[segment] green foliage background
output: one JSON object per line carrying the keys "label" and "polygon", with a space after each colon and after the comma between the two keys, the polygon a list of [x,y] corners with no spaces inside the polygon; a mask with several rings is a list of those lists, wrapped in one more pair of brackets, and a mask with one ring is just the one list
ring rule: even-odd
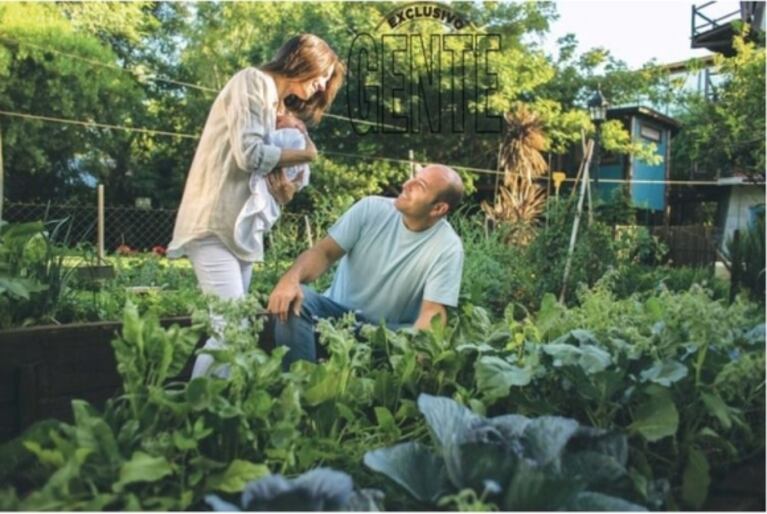
{"label": "green foliage background", "polygon": [[[0,110],[163,130],[196,136],[201,130],[215,94],[240,67],[264,64],[290,35],[310,31],[327,40],[346,63],[357,34],[380,35],[375,28],[395,3],[259,3],[164,3],[160,2],[96,3],[74,4],[6,3],[0,6]],[[731,79],[723,90],[718,107],[680,94],[679,87],[652,62],[635,71],[603,47],[579,51],[575,34],[560,39],[557,56],[545,54],[540,41],[558,15],[552,2],[508,3],[451,3],[475,25],[464,34],[500,34],[501,51],[488,53],[490,71],[497,74],[497,90],[490,89],[492,77],[473,73],[473,67],[484,55],[467,54],[464,90],[480,94],[467,103],[468,114],[488,105],[491,112],[501,114],[521,100],[542,117],[551,153],[565,153],[580,144],[581,134],[593,130],[583,105],[598,84],[613,105],[643,102],[688,105],[688,129],[682,130],[673,168],[683,174],[695,161],[732,162],[735,169],[758,170],[764,166],[763,107],[764,52],[742,43],[737,58],[721,59],[721,68]],[[174,207],[178,203],[197,140],[73,126],[0,115],[4,150],[5,196],[13,201],[63,201],[91,195],[89,175],[107,186],[109,204],[132,204],[135,197],[151,197],[155,206]],[[333,152],[406,159],[411,148],[418,160],[495,169],[500,134],[477,133],[470,115],[464,133],[448,130],[452,109],[440,109],[441,131],[432,134],[423,118],[409,133],[358,135],[347,120],[327,117],[312,133],[325,158],[316,164],[314,188],[295,205],[300,212],[336,212],[363,194],[393,192],[407,172],[406,165],[345,157]],[[418,95],[410,90],[399,98],[381,98],[385,113],[402,113],[412,102],[414,110],[450,88],[449,72]],[[622,126],[607,124],[603,136],[605,148],[652,159],[653,147],[632,142]],[[357,87],[341,90],[331,113],[346,116],[357,101]],[[413,51],[413,70],[422,76],[428,59],[447,58],[434,53]],[[430,22],[403,28],[401,33],[441,34],[445,29]],[[365,79],[375,83],[395,81],[391,66],[379,63],[383,71]],[[493,177],[463,172],[471,187],[492,183]],[[354,87],[362,78],[352,65],[347,82]],[[395,42],[391,38],[377,54],[389,56]],[[744,150],[739,145],[752,140],[757,141]],[[712,138],[727,144],[712,145]]]}

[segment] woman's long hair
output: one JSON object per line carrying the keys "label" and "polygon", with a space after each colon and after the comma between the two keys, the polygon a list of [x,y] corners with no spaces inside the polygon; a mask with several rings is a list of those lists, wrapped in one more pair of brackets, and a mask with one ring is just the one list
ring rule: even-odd
{"label": "woman's long hair", "polygon": [[286,108],[306,122],[315,125],[320,121],[325,111],[330,108],[335,97],[342,84],[346,69],[344,65],[326,42],[313,34],[300,34],[287,41],[277,52],[273,60],[260,67],[261,70],[277,73],[293,80],[305,80],[323,75],[330,66],[335,66],[332,75],[323,91],[316,92],[312,97],[305,101],[292,94],[285,101]]}

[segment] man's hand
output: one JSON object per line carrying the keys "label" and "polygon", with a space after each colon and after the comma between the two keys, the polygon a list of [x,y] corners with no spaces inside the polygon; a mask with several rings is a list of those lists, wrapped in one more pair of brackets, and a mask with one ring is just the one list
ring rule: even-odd
{"label": "man's hand", "polygon": [[305,125],[303,121],[292,115],[289,114],[285,115],[278,115],[276,119],[276,129],[291,128],[295,128],[306,134],[307,130]]}
{"label": "man's hand", "polygon": [[283,168],[278,168],[267,175],[267,180],[268,188],[270,192],[280,205],[284,205],[290,202],[293,198],[299,186],[295,182],[288,180]]}
{"label": "man's hand", "polygon": [[299,316],[304,298],[301,283],[310,283],[325,272],[344,255],[344,251],[330,236],[326,236],[311,248],[301,253],[294,264],[280,279],[270,295],[267,307],[268,312],[276,316],[283,322],[287,321],[290,311]]}
{"label": "man's hand", "polygon": [[268,312],[277,316],[280,321],[287,322],[289,312],[292,304],[292,310],[295,316],[300,315],[303,298],[303,292],[298,281],[291,278],[285,274],[279,281],[270,295],[267,307]]}

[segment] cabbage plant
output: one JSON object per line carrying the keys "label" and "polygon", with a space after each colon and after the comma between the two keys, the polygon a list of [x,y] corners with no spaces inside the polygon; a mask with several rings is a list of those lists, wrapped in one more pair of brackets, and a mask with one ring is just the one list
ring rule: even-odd
{"label": "cabbage plant", "polygon": [[421,394],[418,399],[418,407],[431,429],[433,448],[417,442],[409,442],[365,453],[364,462],[367,467],[388,477],[422,503],[432,506],[444,506],[446,499],[459,498],[468,490],[486,504],[493,504],[502,510],[647,510],[642,506],[620,497],[626,485],[628,448],[625,435],[585,426],[572,419],[554,416],[543,416],[533,419],[513,414],[487,418],[478,415],[449,398]]}
{"label": "cabbage plant", "polygon": [[205,500],[214,511],[336,511],[342,510],[365,511],[377,511],[383,495],[380,491],[369,489],[355,491],[351,477],[346,473],[326,468],[317,468],[292,479],[287,479],[281,475],[271,475],[248,483],[242,493],[239,506],[230,503],[215,495],[206,495]]}

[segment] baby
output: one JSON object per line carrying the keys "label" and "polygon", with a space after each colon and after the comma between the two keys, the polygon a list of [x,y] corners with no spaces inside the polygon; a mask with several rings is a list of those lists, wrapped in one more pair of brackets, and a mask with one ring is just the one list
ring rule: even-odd
{"label": "baby", "polygon": [[[269,191],[266,177],[252,172],[249,180],[250,196],[239,213],[234,228],[234,236],[236,243],[249,253],[255,253],[263,261],[263,234],[269,231],[281,214],[280,205]],[[306,140],[302,132],[295,128],[277,128],[266,142],[284,149],[304,149]],[[297,185],[297,191],[302,189],[309,183],[310,171],[308,164],[303,164],[283,168],[286,178]]]}

